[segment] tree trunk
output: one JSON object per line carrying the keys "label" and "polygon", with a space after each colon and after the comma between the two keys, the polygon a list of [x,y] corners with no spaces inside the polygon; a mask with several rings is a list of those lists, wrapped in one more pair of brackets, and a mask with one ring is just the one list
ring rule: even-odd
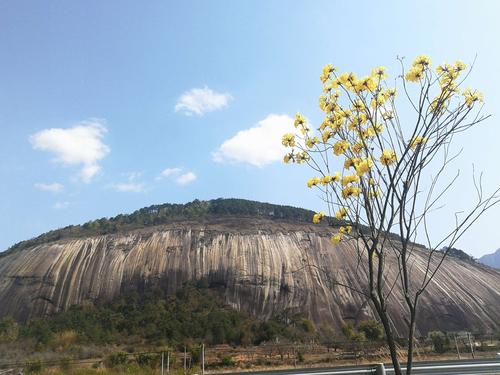
{"label": "tree trunk", "polygon": [[414,341],[416,313],[416,307],[415,305],[411,312],[410,318],[410,322],[408,338],[408,349],[407,356],[406,375],[411,375],[413,361]]}
{"label": "tree trunk", "polygon": [[378,314],[382,322],[386,336],[386,341],[389,347],[392,362],[394,369],[394,375],[403,375],[397,352],[396,344],[394,338],[392,330],[387,313],[383,308],[378,305],[378,301],[374,301],[376,308]]}

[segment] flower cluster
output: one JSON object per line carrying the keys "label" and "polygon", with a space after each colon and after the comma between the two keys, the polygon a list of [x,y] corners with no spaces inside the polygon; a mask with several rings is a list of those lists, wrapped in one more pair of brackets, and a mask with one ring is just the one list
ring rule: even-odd
{"label": "flower cluster", "polygon": [[326,214],[324,212],[320,212],[313,215],[313,223],[317,224],[318,223],[322,221],[326,216]]}
{"label": "flower cluster", "polygon": [[[438,77],[441,91],[432,101],[430,105],[430,111],[442,114],[448,108],[451,98],[456,94],[460,92],[458,80],[462,73],[467,69],[467,65],[462,60],[458,60],[453,64],[446,63],[437,66],[435,71]],[[405,74],[405,79],[410,82],[420,82],[425,76],[426,72],[430,72],[431,64],[431,59],[427,56],[423,55],[418,57],[413,63],[412,68]],[[462,93],[466,106],[471,109],[475,102],[484,102],[483,94],[479,91],[467,88]]]}
{"label": "flower cluster", "polygon": [[[321,176],[311,178],[307,183],[308,188],[319,187],[338,192],[338,197],[347,201],[357,200],[364,195],[370,199],[376,198],[379,189],[375,187],[373,172],[377,162],[384,163],[386,155],[382,153],[374,155],[372,151],[374,143],[379,142],[386,128],[385,122],[392,118],[392,103],[397,93],[395,88],[386,87],[385,81],[388,77],[386,67],[375,67],[369,76],[359,77],[354,73],[348,71],[337,76],[335,67],[330,64],[325,66],[320,77],[323,84],[323,93],[320,97],[319,104],[320,108],[326,115],[318,130],[318,135],[312,134],[306,118],[297,112],[294,124],[302,138],[304,147],[301,152],[307,152],[308,158],[320,148],[330,149],[334,156],[344,158],[344,172],[326,173]],[[282,141],[283,145],[292,148],[296,141],[290,134],[285,134]],[[343,227],[336,238],[340,241],[347,235],[352,234],[352,226]],[[348,219],[348,210],[344,207],[335,214],[336,218],[344,220]],[[340,100],[343,93],[353,98],[348,106],[341,105]],[[297,154],[293,151],[285,156],[285,162],[297,162]],[[323,219],[322,213],[318,213],[313,217],[313,222],[317,223]],[[352,173],[345,172],[352,168]]]}
{"label": "flower cluster", "polygon": [[482,102],[484,101],[484,97],[482,93],[476,90],[470,89],[472,88],[468,88],[464,90],[463,95],[465,99],[466,105],[470,108],[472,107],[475,102]]}
{"label": "flower cluster", "polygon": [[[373,68],[369,75],[360,77],[354,72],[337,73],[337,69],[331,63],[324,67],[320,77],[323,87],[323,91],[319,98],[319,106],[325,116],[318,129],[312,130],[307,119],[300,113],[296,114],[294,123],[296,134],[286,133],[282,139],[282,145],[293,148],[284,158],[284,162],[307,163],[321,173],[307,182],[309,188],[318,188],[335,199],[332,203],[341,208],[335,214],[336,219],[346,222],[332,238],[333,242],[341,242],[346,236],[357,237],[356,225],[347,225],[360,217],[350,217],[349,212],[360,212],[358,208],[381,202],[388,188],[383,176],[392,176],[410,157],[417,157],[425,150],[431,147],[436,137],[418,129],[409,140],[404,140],[395,106],[397,90],[387,84],[387,69],[382,66]],[[452,96],[461,97],[462,108],[471,108],[476,103],[483,101],[483,95],[478,91],[467,89],[460,95],[458,78],[467,67],[463,62],[457,61],[453,64],[442,64],[433,71],[431,57],[422,54],[414,60],[409,70],[402,77],[402,81],[421,83],[421,87],[436,81],[439,91],[435,99],[427,101],[428,107],[424,111],[438,117],[445,112]],[[332,155],[339,160],[343,168],[340,172],[330,172]],[[313,222],[318,223],[326,216],[321,212],[314,215]],[[323,170],[318,165],[315,155],[321,155],[321,161],[328,167]],[[395,137],[398,143],[396,148],[394,141]]]}
{"label": "flower cluster", "polygon": [[425,55],[421,55],[414,60],[412,67],[407,73],[405,77],[407,81],[413,82],[417,82],[421,81],[424,77],[427,70],[431,68],[432,62],[430,57]]}

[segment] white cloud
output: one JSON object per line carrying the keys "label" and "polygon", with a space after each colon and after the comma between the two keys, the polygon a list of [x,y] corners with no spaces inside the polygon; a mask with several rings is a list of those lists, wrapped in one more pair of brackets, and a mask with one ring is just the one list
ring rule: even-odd
{"label": "white cloud", "polygon": [[219,93],[212,90],[205,86],[204,88],[194,88],[182,94],[175,106],[175,111],[177,112],[181,111],[188,116],[195,114],[201,116],[208,112],[212,112],[227,106],[232,97],[229,93]]}
{"label": "white cloud", "polygon": [[81,166],[80,176],[83,181],[87,183],[102,169],[99,163],[110,151],[109,147],[101,141],[107,131],[102,120],[93,119],[95,120],[86,121],[79,123],[70,128],[52,128],[42,130],[30,136],[30,141],[34,149],[38,150],[52,152],[55,156],[54,161],[66,165],[70,165]]}
{"label": "white cloud", "polygon": [[36,183],[35,182],[34,187],[40,190],[53,192],[56,193],[61,191],[64,189],[64,185],[56,182],[54,183]]}
{"label": "white cloud", "polygon": [[167,168],[162,171],[160,175],[160,177],[168,177],[175,174],[180,173],[182,170],[183,169],[178,167],[174,167],[172,168]]}
{"label": "white cloud", "polygon": [[227,162],[231,162],[235,163],[242,162],[261,167],[270,163],[282,160],[285,150],[281,143],[281,139],[284,133],[290,132],[294,132],[293,119],[287,115],[282,115],[270,114],[264,119],[258,122],[255,127],[240,131],[233,137],[223,142],[221,146],[213,154],[213,160],[220,163]]}
{"label": "white cloud", "polygon": [[145,185],[141,183],[117,183],[110,186],[116,191],[121,192],[131,192],[135,193],[144,192],[145,190]]}
{"label": "white cloud", "polygon": [[186,173],[181,175],[175,180],[178,185],[185,185],[190,183],[196,180],[197,178],[197,176],[192,172],[188,172]]}
{"label": "white cloud", "polygon": [[65,201],[66,202],[56,202],[53,206],[53,208],[59,210],[64,209],[68,207],[70,203]]}

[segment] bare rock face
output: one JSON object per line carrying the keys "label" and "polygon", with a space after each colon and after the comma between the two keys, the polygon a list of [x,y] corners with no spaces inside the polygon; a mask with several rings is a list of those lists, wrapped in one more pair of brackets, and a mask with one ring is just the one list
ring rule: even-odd
{"label": "bare rock face", "polygon": [[[339,327],[347,320],[359,320],[374,317],[375,313],[368,302],[353,290],[332,283],[332,279],[355,288],[361,288],[365,275],[357,269],[357,253],[352,244],[333,245],[329,239],[329,230],[325,227],[247,218],[226,218],[205,223],[188,221],[115,234],[85,238],[60,240],[12,252],[0,258],[0,316],[9,314],[18,319],[23,320],[56,312],[87,300],[109,300],[126,290],[157,284],[173,292],[188,281],[206,279],[210,285],[222,288],[228,304],[235,308],[263,317],[286,312],[303,312],[318,324],[327,323]],[[434,329],[487,331],[498,330],[500,319],[500,271],[450,257],[422,297],[418,325],[421,334]],[[395,328],[404,331],[403,300],[401,294],[396,293],[391,304]],[[415,252],[414,272],[424,272],[426,259],[423,249]]]}

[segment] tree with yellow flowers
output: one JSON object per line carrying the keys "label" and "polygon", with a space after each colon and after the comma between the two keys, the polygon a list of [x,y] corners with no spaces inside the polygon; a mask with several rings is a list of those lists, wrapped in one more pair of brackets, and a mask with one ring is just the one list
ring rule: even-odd
{"label": "tree with yellow flowers", "polygon": [[[344,224],[332,231],[333,243],[345,242],[358,252],[359,268],[365,270],[358,277],[366,277],[363,290],[359,290],[371,304],[384,327],[387,341],[396,374],[402,374],[395,337],[388,306],[393,302],[394,289],[398,288],[404,297],[405,314],[407,325],[407,374],[411,373],[419,299],[441,266],[448,253],[437,249],[450,249],[479,216],[499,201],[499,190],[488,196],[484,195],[480,182],[474,177],[478,199],[468,214],[454,217],[454,224],[444,238],[432,243],[429,235],[428,216],[457,179],[453,178],[441,188],[439,182],[457,154],[451,154],[451,146],[456,135],[468,130],[490,116],[481,115],[483,96],[478,90],[462,87],[469,70],[462,61],[440,65],[434,70],[429,56],[418,56],[407,71],[403,58],[399,60],[402,72],[394,79],[394,86],[389,85],[386,67],[376,67],[369,76],[359,77],[354,73],[338,73],[332,64],[324,67],[321,77],[324,91],[319,100],[319,106],[326,116],[317,130],[312,130],[306,118],[300,114],[296,114],[295,123],[296,132],[285,134],[282,139],[283,145],[292,149],[284,157],[285,163],[307,164],[317,174],[307,182],[307,187],[319,189],[326,203],[328,214],[321,212],[314,214],[313,222],[318,223],[328,217],[334,217]],[[424,273],[413,270],[413,252],[423,250],[415,244],[418,238],[426,241],[426,268]],[[400,96],[415,116],[410,120],[401,118],[397,108]],[[388,272],[388,256],[397,266],[397,272]],[[425,172],[430,170],[434,173],[429,183],[423,183]]]}

